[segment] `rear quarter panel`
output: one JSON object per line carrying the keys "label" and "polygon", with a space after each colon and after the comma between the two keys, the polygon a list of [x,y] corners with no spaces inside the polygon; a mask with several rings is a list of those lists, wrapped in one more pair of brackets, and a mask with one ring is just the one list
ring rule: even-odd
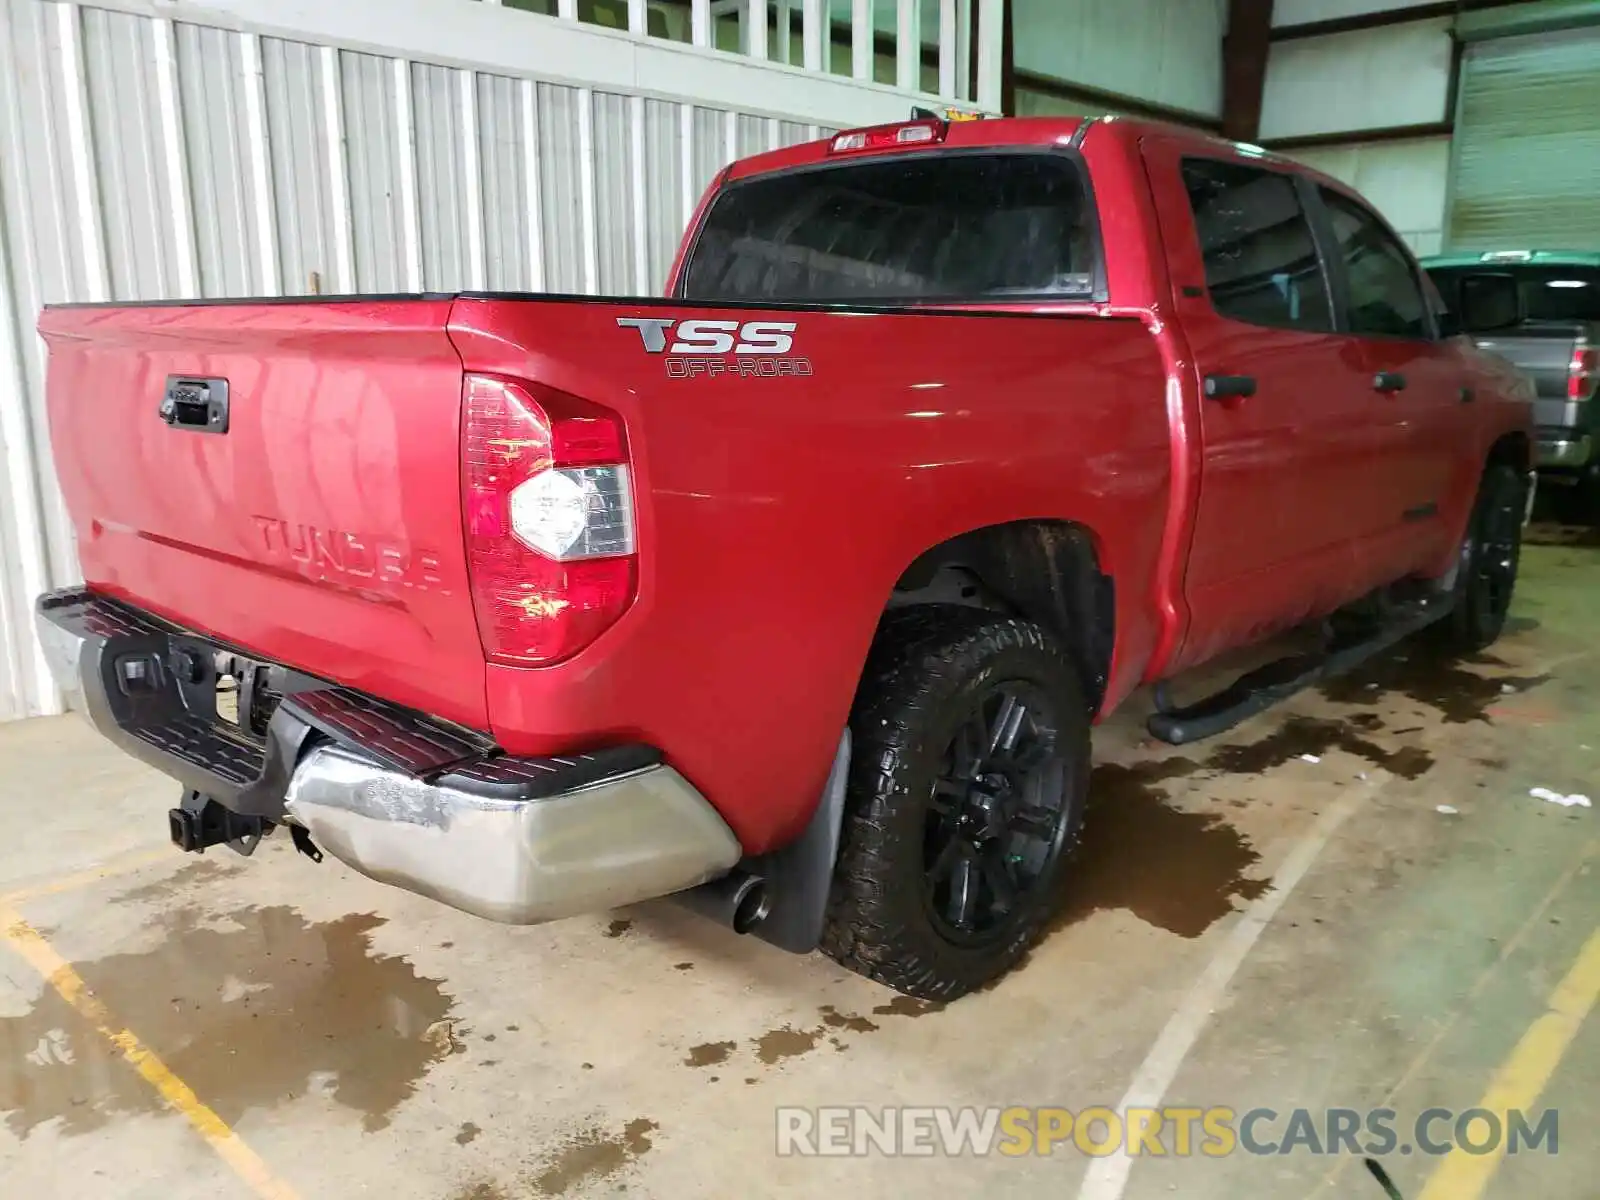
{"label": "rear quarter panel", "polygon": [[[462,298],[452,315],[451,334],[467,368],[526,379],[608,406],[624,416],[632,451],[640,550],[640,597],[622,621],[576,658],[546,669],[489,666],[488,705],[495,736],[514,753],[553,752],[629,736],[655,744],[716,803],[751,853],[795,836],[814,806],[847,716],[872,634],[898,577],[920,553],[961,532],[1023,518],[1079,521],[1093,533],[1103,569],[1115,578],[1119,629],[1112,695],[1131,689],[1155,638],[1151,593],[1167,511],[1170,454],[1163,368],[1155,340],[1139,321],[1079,316],[868,313],[548,299]],[[793,355],[808,360],[810,376],[672,378],[668,353],[648,353],[638,330],[617,326],[618,317],[794,321]]]}

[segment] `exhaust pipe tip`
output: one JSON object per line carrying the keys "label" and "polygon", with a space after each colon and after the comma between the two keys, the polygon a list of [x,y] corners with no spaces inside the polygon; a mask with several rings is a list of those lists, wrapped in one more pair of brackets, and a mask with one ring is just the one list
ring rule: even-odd
{"label": "exhaust pipe tip", "polygon": [[692,910],[742,934],[750,933],[767,918],[771,910],[771,893],[766,880],[763,876],[737,868],[728,874],[678,894],[674,898]]}
{"label": "exhaust pipe tip", "polygon": [[771,902],[769,890],[763,877],[751,875],[747,877],[736,890],[732,901],[730,926],[738,934],[747,934],[767,918],[770,912]]}

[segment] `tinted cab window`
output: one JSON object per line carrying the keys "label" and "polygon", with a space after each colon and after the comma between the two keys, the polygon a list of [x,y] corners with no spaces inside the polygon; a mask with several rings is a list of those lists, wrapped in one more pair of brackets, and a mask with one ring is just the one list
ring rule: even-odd
{"label": "tinted cab window", "polygon": [[1186,158],[1182,172],[1204,260],[1206,283],[1213,307],[1223,316],[1256,325],[1324,332],[1332,330],[1329,294],[1313,233],[1291,176],[1231,162]]}
{"label": "tinted cab window", "polygon": [[1531,322],[1600,321],[1600,269],[1580,266],[1521,265],[1490,262],[1477,267],[1455,267],[1431,268],[1428,272],[1438,287],[1448,306],[1453,310],[1458,307],[1460,277],[1483,271],[1511,274],[1516,278],[1527,318]]}
{"label": "tinted cab window", "polygon": [[1339,193],[1320,188],[1347,280],[1350,332],[1359,335],[1425,339],[1432,335],[1427,301],[1409,253],[1367,209]]}
{"label": "tinted cab window", "polygon": [[1077,159],[1061,153],[934,153],[904,155],[758,177],[729,186],[714,202],[691,253],[682,290],[684,298],[708,301],[959,301],[1041,296],[1086,298],[1093,292],[1096,266],[1094,230]]}

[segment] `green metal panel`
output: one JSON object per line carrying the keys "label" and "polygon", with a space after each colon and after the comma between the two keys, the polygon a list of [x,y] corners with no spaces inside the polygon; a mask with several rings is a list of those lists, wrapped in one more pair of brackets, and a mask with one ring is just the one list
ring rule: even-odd
{"label": "green metal panel", "polygon": [[1542,0],[1536,3],[1507,3],[1493,8],[1463,13],[1456,19],[1455,30],[1458,39],[1467,42],[1542,32],[1551,32],[1600,25],[1600,0]]}
{"label": "green metal panel", "polygon": [[1464,56],[1456,119],[1446,249],[1456,250],[1600,248],[1600,28],[1473,43]]}

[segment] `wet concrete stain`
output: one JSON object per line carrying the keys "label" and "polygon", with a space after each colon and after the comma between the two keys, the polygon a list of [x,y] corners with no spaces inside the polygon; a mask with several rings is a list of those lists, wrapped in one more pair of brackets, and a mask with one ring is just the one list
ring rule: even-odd
{"label": "wet concrete stain", "polygon": [[454,1139],[457,1145],[468,1145],[480,1135],[481,1129],[474,1123],[469,1121],[462,1123]]}
{"label": "wet concrete stain", "polygon": [[697,1068],[718,1064],[725,1061],[736,1047],[736,1043],[732,1041],[706,1043],[692,1047],[683,1061],[684,1065]]}
{"label": "wet concrete stain", "polygon": [[491,1182],[476,1182],[452,1194],[450,1200],[510,1200],[509,1194],[499,1185]]}
{"label": "wet concrete stain", "polygon": [[898,995],[885,1004],[876,1006],[871,1010],[875,1016],[899,1016],[915,1018],[940,1012],[946,1007],[946,1002],[925,1000],[905,995]]}
{"label": "wet concrete stain", "polygon": [[1418,747],[1402,747],[1396,750],[1387,750],[1357,733],[1348,719],[1333,720],[1303,716],[1289,717],[1276,731],[1253,743],[1224,745],[1213,751],[1205,761],[1207,766],[1226,773],[1260,774],[1306,755],[1321,757],[1336,748],[1406,780],[1417,779],[1434,765],[1433,755]]}
{"label": "wet concrete stain", "polygon": [[1524,545],[1539,546],[1600,548],[1600,527],[1535,523],[1525,530],[1523,539]]}
{"label": "wet concrete stain", "polygon": [[619,919],[610,920],[603,936],[610,938],[616,938],[620,937],[632,928],[632,919]]}
{"label": "wet concrete stain", "polygon": [[[1256,742],[1221,744],[1201,759],[1177,755],[1130,764],[1104,764],[1094,769],[1081,845],[1067,876],[1062,903],[1051,929],[1058,929],[1106,909],[1126,909],[1144,921],[1185,937],[1198,937],[1216,921],[1264,893],[1270,881],[1246,877],[1260,862],[1248,839],[1214,813],[1184,811],[1170,803],[1163,784],[1189,777],[1261,775],[1306,756],[1317,758],[1338,750],[1405,780],[1417,780],[1436,764],[1430,752],[1416,745],[1384,746],[1372,738],[1386,728],[1383,715],[1367,710],[1336,719],[1293,715]],[[1399,693],[1437,710],[1448,723],[1486,719],[1490,707],[1508,694],[1540,686],[1548,676],[1483,676],[1465,666],[1420,654],[1388,657],[1322,686],[1325,694],[1336,702],[1368,706],[1386,691]],[[1391,732],[1385,741],[1422,731],[1415,725]],[[1503,662],[1482,656],[1471,665],[1506,667]],[[1243,807],[1248,802],[1235,798],[1232,807]]]}
{"label": "wet concrete stain", "polygon": [[825,1027],[809,1030],[797,1030],[790,1024],[769,1031],[753,1041],[758,1058],[763,1064],[773,1065],[788,1058],[805,1054],[813,1050],[825,1031]]}
{"label": "wet concrete stain", "polygon": [[880,1028],[878,1024],[862,1016],[840,1012],[831,1005],[824,1005],[820,1010],[825,1024],[830,1027],[861,1033],[872,1032]]}
{"label": "wet concrete stain", "polygon": [[619,1133],[608,1133],[597,1126],[591,1126],[579,1132],[563,1147],[550,1156],[544,1169],[532,1179],[531,1185],[537,1194],[545,1196],[562,1195],[581,1185],[611,1178],[653,1148],[652,1135],[661,1128],[654,1120],[638,1118],[628,1122]]}
{"label": "wet concrete stain", "polygon": [[1470,666],[1505,666],[1503,661],[1485,655],[1473,662],[1449,661],[1418,649],[1409,655],[1377,658],[1347,675],[1329,681],[1320,687],[1325,697],[1340,703],[1366,705],[1385,693],[1398,693],[1437,711],[1446,723],[1457,724],[1489,720],[1489,708],[1510,694],[1528,691],[1550,681],[1550,674],[1527,676],[1483,675]]}
{"label": "wet concrete stain", "polygon": [[242,866],[229,866],[214,857],[191,862],[163,878],[118,892],[118,903],[134,902],[138,903],[170,900],[190,889],[214,883],[240,873]]}
{"label": "wet concrete stain", "polygon": [[[843,1032],[865,1034],[879,1031],[882,1024],[859,1014],[841,1011],[831,1005],[822,1005],[819,1010],[822,1022],[814,1028],[800,1029],[790,1023],[774,1029],[751,1041],[757,1057],[764,1065],[774,1065],[786,1059],[808,1054],[824,1042],[840,1052],[847,1050],[851,1044],[840,1036]],[[924,1001],[905,996],[898,996],[886,1004],[875,1006],[872,1011],[874,1016],[897,1016],[916,1017],[940,1011],[946,1006],[941,1002]]]}
{"label": "wet concrete stain", "polygon": [[[155,948],[77,964],[86,983],[111,1011],[158,1051],[168,1066],[226,1122],[235,1123],[250,1110],[274,1107],[314,1089],[360,1113],[365,1130],[381,1130],[431,1067],[450,1053],[436,1035],[455,1003],[438,980],[419,976],[408,960],[375,952],[370,935],[384,921],[368,913],[312,925],[294,909],[280,906],[213,913],[196,908],[173,909],[161,922],[163,936]],[[52,990],[47,989],[28,1013],[0,1019],[0,1057],[10,1065],[0,1076],[0,1107],[10,1131],[19,1138],[53,1120],[66,1135],[91,1132],[118,1116],[164,1110],[158,1095]]]}
{"label": "wet concrete stain", "polygon": [[1216,921],[1234,911],[1234,899],[1253,900],[1265,891],[1270,881],[1245,878],[1261,857],[1242,835],[1215,813],[1185,812],[1171,806],[1156,788],[1164,781],[1194,773],[1205,764],[1185,758],[1173,757],[1134,765],[1106,764],[1094,769],[1082,839],[1073,863],[1069,866],[1060,907],[1049,928],[1054,931],[1109,909],[1126,909],[1143,921],[1188,938],[1198,937]]}

